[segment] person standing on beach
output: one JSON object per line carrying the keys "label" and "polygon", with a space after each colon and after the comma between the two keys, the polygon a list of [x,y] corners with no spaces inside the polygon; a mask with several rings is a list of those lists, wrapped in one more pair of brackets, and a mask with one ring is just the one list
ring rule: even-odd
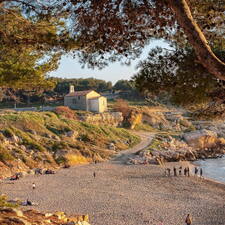
{"label": "person standing on beach", "polygon": [[192,223],[192,219],[189,213],[186,218],[185,222],[187,225],[191,225]]}
{"label": "person standing on beach", "polygon": [[179,169],[179,174],[181,177],[182,173],[182,166],[180,166]]}
{"label": "person standing on beach", "polygon": [[174,176],[178,176],[177,175],[176,167],[173,168],[174,172]]}
{"label": "person standing on beach", "polygon": [[33,181],[32,185],[32,189],[35,190],[36,189],[36,185]]}
{"label": "person standing on beach", "polygon": [[190,176],[190,170],[188,166],[186,172],[187,170],[187,174],[189,178]]}
{"label": "person standing on beach", "polygon": [[185,166],[184,171],[184,176],[188,175],[187,174],[187,168]]}
{"label": "person standing on beach", "polygon": [[195,166],[194,173],[196,177],[198,173],[198,168],[196,167]]}
{"label": "person standing on beach", "polygon": [[170,173],[171,169],[170,168],[166,168],[165,171],[165,176],[170,176]]}
{"label": "person standing on beach", "polygon": [[170,168],[166,169],[168,170],[168,176],[170,176],[171,169]]}
{"label": "person standing on beach", "polygon": [[200,177],[203,177],[203,171],[201,167],[200,170]]}
{"label": "person standing on beach", "polygon": [[93,175],[94,179],[96,177],[96,173],[94,171]]}

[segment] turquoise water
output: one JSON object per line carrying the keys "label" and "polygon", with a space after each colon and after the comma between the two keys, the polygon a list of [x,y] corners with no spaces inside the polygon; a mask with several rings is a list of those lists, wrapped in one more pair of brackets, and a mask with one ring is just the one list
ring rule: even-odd
{"label": "turquoise water", "polygon": [[225,156],[224,156],[221,158],[214,159],[200,160],[195,162],[194,164],[197,165],[203,169],[203,176],[206,177],[213,179],[217,181],[225,183]]}

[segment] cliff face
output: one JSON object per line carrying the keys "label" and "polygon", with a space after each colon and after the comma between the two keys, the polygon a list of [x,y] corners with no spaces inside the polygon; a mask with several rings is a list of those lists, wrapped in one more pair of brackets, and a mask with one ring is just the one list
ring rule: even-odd
{"label": "cliff face", "polygon": [[142,123],[148,124],[150,126],[155,129],[162,130],[166,130],[183,131],[189,129],[194,129],[194,128],[191,122],[186,119],[182,114],[182,112],[175,111],[171,111],[167,109],[163,108],[162,109],[158,108],[150,107],[137,107],[131,109],[127,119],[128,126],[132,129],[133,129],[138,125]]}

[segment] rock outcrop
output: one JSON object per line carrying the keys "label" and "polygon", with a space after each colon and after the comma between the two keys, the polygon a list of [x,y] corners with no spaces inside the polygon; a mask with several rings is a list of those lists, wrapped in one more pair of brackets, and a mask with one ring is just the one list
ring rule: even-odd
{"label": "rock outcrop", "polygon": [[138,108],[133,108],[131,109],[129,114],[125,121],[129,128],[134,129],[137,124],[143,123],[147,124],[153,128],[160,130],[172,130],[177,131],[194,130],[195,128],[190,121],[183,116],[182,112],[174,111],[170,111],[163,109],[156,109],[154,110],[148,107],[140,107]]}
{"label": "rock outcrop", "polygon": [[186,143],[190,146],[194,148],[208,148],[215,147],[219,141],[217,137],[217,133],[211,130],[210,130],[202,129],[204,130],[199,130],[191,132],[185,133],[184,133],[183,137]]}
{"label": "rock outcrop", "polygon": [[95,114],[86,114],[79,116],[79,119],[88,123],[98,125],[104,125],[113,126],[115,127],[120,126],[123,120],[123,117],[121,112],[105,112],[107,113]]}
{"label": "rock outcrop", "polygon": [[188,161],[193,161],[199,159],[213,158],[222,156],[225,152],[225,139],[221,138],[217,138],[215,133],[203,130],[203,131],[187,133],[185,137],[187,139],[182,139],[182,136],[176,138],[169,135],[156,135],[151,144],[148,148],[141,151],[137,153],[134,157],[129,159],[127,163],[130,164],[162,164],[165,162]]}
{"label": "rock outcrop", "polygon": [[89,223],[88,215],[82,215],[72,216],[68,217],[64,212],[48,213],[41,213],[37,211],[32,209],[23,211],[19,209],[3,207],[1,208],[0,209],[0,224],[5,225],[54,225],[89,225],[88,221]]}

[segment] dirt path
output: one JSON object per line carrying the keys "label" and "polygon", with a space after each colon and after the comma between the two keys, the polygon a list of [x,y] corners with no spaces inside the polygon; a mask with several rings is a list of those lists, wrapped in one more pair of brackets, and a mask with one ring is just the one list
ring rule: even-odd
{"label": "dirt path", "polygon": [[[142,141],[139,145],[120,154],[111,161],[97,164],[82,165],[68,169],[63,169],[59,171],[54,175],[28,176],[11,184],[3,184],[1,191],[9,196],[10,198],[29,199],[40,204],[34,207],[45,212],[63,211],[69,214],[89,214],[91,225],[159,225],[162,220],[164,225],[182,225],[187,213],[191,213],[194,221],[192,225],[224,225],[225,217],[225,209],[224,205],[225,189],[212,183],[197,179],[193,177],[189,178],[181,177],[164,177],[163,169],[155,165],[126,165],[122,164],[126,158],[149,144],[153,135],[142,134]],[[32,190],[32,184],[34,181],[36,185],[36,190]],[[92,177],[95,171],[96,177]]]}
{"label": "dirt path", "polygon": [[140,132],[136,133],[134,133],[141,137],[141,142],[132,148],[123,151],[117,154],[111,161],[114,162],[121,163],[125,163],[128,159],[132,157],[132,155],[141,150],[146,148],[151,143],[153,136],[154,138],[154,133]]}

